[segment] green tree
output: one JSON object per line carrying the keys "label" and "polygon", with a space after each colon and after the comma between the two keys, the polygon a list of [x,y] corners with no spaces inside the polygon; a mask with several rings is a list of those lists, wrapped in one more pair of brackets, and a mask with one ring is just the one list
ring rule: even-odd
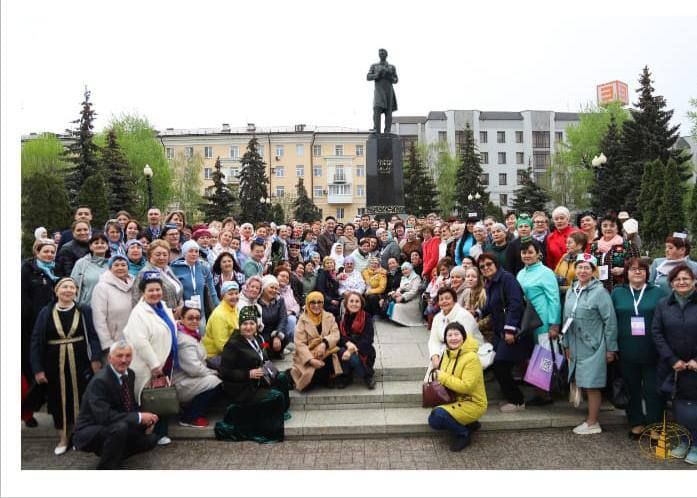
{"label": "green tree", "polygon": [[283,208],[279,203],[274,203],[269,210],[269,215],[270,221],[272,221],[278,225],[285,224],[287,220],[286,221],[285,214]]}
{"label": "green tree", "polygon": [[690,230],[693,242],[697,241],[697,184],[692,185],[691,193],[688,211],[691,215],[691,219]]}
{"label": "green tree", "polygon": [[[172,200],[173,171],[165,155],[164,147],[158,136],[157,132],[145,117],[132,114],[123,114],[110,120],[109,127],[116,131],[117,139],[129,165],[137,197],[134,206],[128,211],[133,215],[144,219],[147,209],[146,181],[142,171],[147,163],[153,171],[152,183],[153,193],[153,205],[165,211]],[[105,142],[107,137],[101,137]]]}
{"label": "green tree", "polygon": [[590,207],[589,190],[592,180],[592,171],[571,158],[569,152],[562,147],[562,150],[556,152],[549,167],[542,177],[541,182],[551,199],[553,204],[557,206],[565,206],[571,210],[581,210]]}
{"label": "green tree", "polygon": [[304,223],[309,223],[322,218],[322,211],[317,207],[309,197],[304,186],[303,178],[299,178],[296,186],[297,198],[294,203],[294,216],[297,221]]}
{"label": "green tree", "polygon": [[480,159],[474,139],[473,132],[467,122],[464,132],[464,142],[460,152],[460,163],[456,175],[456,183],[454,199],[458,210],[458,214],[461,218],[469,203],[468,196],[471,194],[480,193],[481,197],[480,203],[486,206],[489,202],[489,195],[482,183],[482,175],[483,171],[480,164]]}
{"label": "green tree", "polygon": [[675,160],[681,180],[685,182],[691,175],[689,168],[688,157],[681,151],[672,149],[679,137],[679,125],[669,126],[674,110],[666,110],[666,102],[663,96],[654,95],[650,70],[645,65],[639,80],[640,86],[637,90],[639,97],[636,108],[630,110],[632,118],[624,123],[623,132],[624,170],[623,183],[616,186],[617,195],[625,198],[625,208],[631,213],[636,211],[643,173],[647,162],[659,159],[665,164],[671,159]]}
{"label": "green tree", "polygon": [[623,156],[621,133],[617,125],[615,116],[611,114],[606,136],[601,140],[600,150],[606,158],[606,163],[594,168],[594,178],[590,190],[592,207],[597,214],[602,216],[610,211],[620,212],[624,207],[624,199],[617,195],[616,187],[623,182],[623,166],[622,162]]}
{"label": "green tree", "polygon": [[641,231],[646,243],[650,245],[661,239],[658,233],[658,220],[663,200],[663,195],[664,166],[660,160],[657,159],[648,163],[644,169],[638,201],[638,205],[640,210],[637,214],[642,221],[641,227]]}
{"label": "green tree", "polygon": [[684,183],[681,179],[677,162],[670,158],[664,168],[663,188],[661,193],[662,199],[656,230],[656,235],[662,239],[666,236],[676,232],[683,232],[687,227],[683,203],[685,195],[685,187]]}
{"label": "green tree", "polygon": [[92,212],[93,218],[91,224],[97,230],[102,230],[105,223],[110,218],[109,205],[109,191],[105,173],[99,170],[87,178],[81,187],[77,200],[79,205],[85,205],[90,207]]}
{"label": "green tree", "polygon": [[21,174],[23,178],[31,175],[35,173],[61,173],[72,165],[65,158],[65,149],[63,144],[54,134],[48,133],[44,133],[35,138],[27,140],[22,143],[21,154]]}
{"label": "green tree", "polygon": [[225,182],[225,176],[222,172],[221,167],[220,157],[217,157],[212,175],[213,185],[211,194],[204,196],[205,202],[201,204],[201,208],[204,213],[205,221],[209,222],[213,220],[221,220],[233,214],[235,209],[235,197]]}
{"label": "green tree", "polygon": [[691,133],[692,137],[697,138],[697,98],[690,98],[689,103],[692,108],[687,114],[689,119],[692,124]]}
{"label": "green tree", "polygon": [[107,132],[107,141],[106,146],[102,148],[101,161],[103,171],[107,174],[109,189],[109,208],[112,215],[121,210],[131,211],[135,206],[137,196],[134,188],[135,182],[131,169],[117,139],[116,131],[112,128]]}
{"label": "green tree", "polygon": [[269,219],[269,207],[261,200],[269,197],[268,190],[269,181],[266,175],[265,164],[258,152],[258,142],[255,136],[248,143],[247,150],[241,159],[240,188],[240,193],[241,219],[255,224],[261,221],[265,221]]}
{"label": "green tree", "polygon": [[534,181],[533,171],[530,166],[526,171],[520,170],[518,177],[519,188],[514,192],[515,198],[512,205],[514,211],[521,213],[525,212],[532,216],[533,211],[546,211],[546,206],[550,201],[550,197],[544,189]]}
{"label": "green tree", "polygon": [[184,153],[179,152],[171,163],[173,175],[173,199],[172,204],[187,213],[190,219],[196,219],[198,210],[202,202],[201,189],[202,182],[201,176],[204,166],[204,161],[200,153],[195,153],[192,157],[187,157]]}
{"label": "green tree", "polygon": [[58,171],[34,171],[22,177],[21,190],[22,238],[22,257],[30,257],[34,238],[34,230],[38,227],[43,226],[49,231],[62,229],[71,223],[71,211],[63,177]]}
{"label": "green tree", "polygon": [[436,183],[438,194],[438,202],[443,216],[447,217],[451,215],[455,205],[456,174],[458,166],[458,159],[450,154],[446,143],[440,142],[429,147],[429,162],[433,161],[436,174]]}
{"label": "green tree", "polygon": [[438,211],[438,193],[434,182],[430,174],[424,167],[423,155],[426,149],[421,146],[418,150],[416,145],[412,143],[409,150],[404,173],[404,190],[405,206],[406,212],[418,216],[425,216],[429,213]]}
{"label": "green tree", "polygon": [[93,124],[96,114],[90,101],[90,92],[85,88],[80,118],[72,122],[77,127],[71,133],[75,141],[69,144],[65,153],[65,158],[73,165],[65,170],[65,183],[72,208],[76,207],[78,195],[86,180],[99,170],[98,154],[100,150],[94,141]]}

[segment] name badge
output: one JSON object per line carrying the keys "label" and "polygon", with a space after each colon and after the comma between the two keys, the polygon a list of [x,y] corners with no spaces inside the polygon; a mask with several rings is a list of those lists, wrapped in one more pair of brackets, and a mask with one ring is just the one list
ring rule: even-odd
{"label": "name badge", "polygon": [[645,336],[646,334],[644,317],[638,316],[640,317],[633,316],[631,319],[631,336]]}
{"label": "name badge", "polygon": [[599,272],[599,279],[602,281],[607,280],[609,276],[609,269],[608,265],[603,265],[598,268]]}
{"label": "name badge", "polygon": [[197,305],[199,310],[201,309],[201,296],[199,295],[192,295],[189,300],[190,301],[194,304]]}
{"label": "name badge", "polygon": [[565,322],[562,328],[561,332],[562,334],[566,334],[571,325],[573,321],[573,317],[569,317]]}

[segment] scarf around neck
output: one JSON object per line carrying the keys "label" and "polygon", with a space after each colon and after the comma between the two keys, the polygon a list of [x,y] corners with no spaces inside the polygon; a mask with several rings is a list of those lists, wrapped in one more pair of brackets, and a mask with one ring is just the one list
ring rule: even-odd
{"label": "scarf around neck", "polygon": [[55,261],[47,262],[42,261],[38,258],[36,258],[36,264],[39,269],[50,279],[55,282],[59,279],[53,272],[55,265]]}
{"label": "scarf around neck", "polygon": [[201,336],[197,330],[192,330],[187,327],[181,323],[179,321],[177,324],[177,330],[182,333],[196,339],[197,343],[201,341]]}
{"label": "scarf around neck", "polygon": [[163,305],[161,301],[154,305],[150,304],[151,307],[154,311],[165,323],[169,328],[172,340],[171,352],[175,366],[179,368],[178,350],[176,336],[176,331],[175,326],[172,322],[165,310]]}
{"label": "scarf around neck", "polygon": [[609,241],[607,241],[603,238],[598,239],[597,244],[598,250],[602,253],[606,253],[614,246],[623,244],[623,239],[620,235],[616,235]]}

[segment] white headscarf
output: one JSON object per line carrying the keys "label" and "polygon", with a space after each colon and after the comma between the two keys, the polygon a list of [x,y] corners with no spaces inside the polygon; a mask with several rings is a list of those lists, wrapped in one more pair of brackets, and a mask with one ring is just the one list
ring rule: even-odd
{"label": "white headscarf", "polygon": [[337,254],[336,251],[337,246],[342,246],[342,250],[343,248],[343,244],[339,242],[337,242],[332,245],[330,253],[330,257],[335,261],[335,264],[337,269],[341,267],[343,267],[345,258],[343,252],[343,250],[341,255]]}

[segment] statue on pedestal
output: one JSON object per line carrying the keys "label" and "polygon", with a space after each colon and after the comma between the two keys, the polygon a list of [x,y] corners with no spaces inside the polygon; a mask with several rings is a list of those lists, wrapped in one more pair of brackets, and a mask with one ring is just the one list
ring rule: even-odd
{"label": "statue on pedestal", "polygon": [[379,51],[380,62],[371,65],[370,69],[367,75],[367,81],[375,81],[375,85],[373,107],[373,116],[374,126],[371,132],[380,134],[381,114],[385,113],[385,123],[384,134],[390,134],[392,121],[392,112],[397,110],[397,103],[393,85],[397,83],[398,79],[395,66],[387,63],[387,50],[381,48]]}

